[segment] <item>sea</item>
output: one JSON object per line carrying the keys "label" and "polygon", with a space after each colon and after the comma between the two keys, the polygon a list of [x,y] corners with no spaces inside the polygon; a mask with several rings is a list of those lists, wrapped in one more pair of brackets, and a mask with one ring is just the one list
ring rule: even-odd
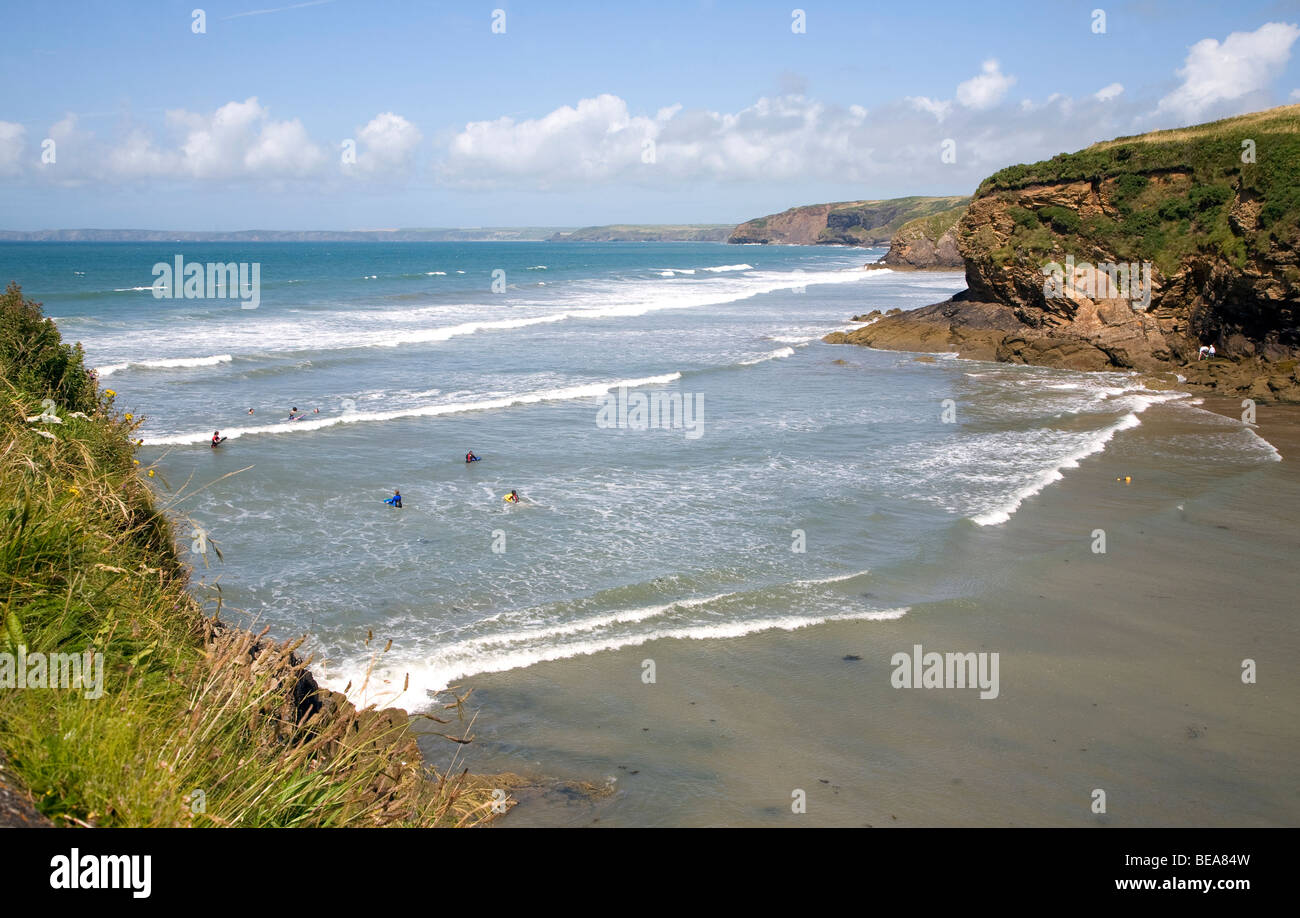
{"label": "sea", "polygon": [[[925,604],[958,601],[976,588],[972,571],[939,562],[957,539],[1012,526],[1021,510],[1140,427],[1152,406],[1181,413],[1180,437],[1161,441],[1160,461],[1194,478],[1231,483],[1282,458],[1252,427],[1200,409],[1187,392],[1147,388],[1137,374],[1075,372],[825,344],[826,333],[858,327],[855,314],[927,306],[965,288],[962,273],[863,270],[883,249],[691,243],[244,243],[0,243],[0,274],[40,302],[67,340],[79,342],[118,408],[138,419],[139,459],[177,525],[178,544],[195,569],[194,591],[224,617],[286,639],[305,634],[318,679],[359,701],[423,712],[440,707],[445,689],[555,661],[592,657],[675,638],[724,645],[757,632],[801,636],[828,626],[885,627]],[[257,265],[258,297],[209,286],[190,297],[159,268],[181,263]],[[402,509],[384,503],[399,489]]]}

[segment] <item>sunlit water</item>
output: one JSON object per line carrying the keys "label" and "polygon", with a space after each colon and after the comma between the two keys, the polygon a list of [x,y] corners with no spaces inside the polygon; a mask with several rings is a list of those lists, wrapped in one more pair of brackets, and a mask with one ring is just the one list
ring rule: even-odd
{"label": "sunlit water", "polygon": [[[858,312],[925,306],[965,287],[961,275],[860,270],[879,251],[696,244],[446,244],[0,245],[0,267],[55,317],[65,337],[80,341],[121,409],[144,416],[142,463],[156,463],[164,492],[224,554],[192,555],[204,583],[220,582],[226,617],[249,616],[283,637],[306,632],[326,684],[419,711],[433,691],[477,675],[676,637],[722,640],[771,629],[794,630],[830,621],[895,622],[915,604],[960,595],[960,581],[936,577],[923,563],[959,527],[1007,525],[1022,504],[1141,423],[1144,410],[1183,395],[1145,390],[1136,377],[1003,366],[827,345],[819,340]],[[255,310],[230,299],[157,299],[151,267],[179,255],[192,262],[259,262],[262,300]],[[1246,428],[1205,416],[1185,442],[1167,445],[1180,463],[1230,477],[1277,459],[1276,451]],[[687,426],[642,430],[601,424],[599,397],[622,386],[632,393],[666,393],[699,410]],[[391,637],[393,644],[365,677],[374,649]],[[401,511],[383,504],[396,487],[405,499]],[[216,451],[207,446],[216,429],[229,439]],[[512,488],[525,498],[518,506],[501,501]]]}

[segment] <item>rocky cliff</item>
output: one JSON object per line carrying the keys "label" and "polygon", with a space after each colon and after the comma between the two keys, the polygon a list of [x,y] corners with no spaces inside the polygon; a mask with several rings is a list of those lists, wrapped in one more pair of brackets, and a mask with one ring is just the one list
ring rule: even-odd
{"label": "rocky cliff", "polygon": [[897,270],[921,270],[925,269],[950,270],[964,267],[964,261],[958,248],[957,225],[968,209],[968,203],[905,223],[891,239],[889,250],[879,263]]}
{"label": "rocky cliff", "polygon": [[867,246],[888,244],[895,234],[908,222],[940,213],[966,203],[968,199],[960,197],[924,197],[915,196],[895,199],[831,203],[796,207],[780,213],[750,220],[738,226],[727,241],[731,243],[788,244],[802,245],[833,244]]}
{"label": "rocky cliff", "polygon": [[[895,349],[954,350],[971,357],[1085,369],[1176,371],[1194,385],[1231,395],[1300,402],[1300,323],[1300,266],[1295,247],[1300,234],[1300,106],[1288,106],[1224,121],[1114,140],[1042,162],[1004,169],[984,181],[956,228],[956,243],[965,262],[968,290],[951,300],[826,339]],[[1202,344],[1214,344],[1219,358],[1199,362],[1197,352]]]}

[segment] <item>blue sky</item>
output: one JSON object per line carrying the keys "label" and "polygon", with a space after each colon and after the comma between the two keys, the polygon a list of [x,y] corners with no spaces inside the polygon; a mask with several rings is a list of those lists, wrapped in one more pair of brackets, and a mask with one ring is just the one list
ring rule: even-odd
{"label": "blue sky", "polygon": [[[629,222],[732,222],[802,203],[919,194],[967,194],[987,173],[1010,163],[1040,159],[1096,140],[1300,101],[1300,2],[1163,2],[912,3],[822,2],[749,3],[321,2],[54,3],[6,4],[0,17],[8,51],[0,66],[0,228],[92,227],[324,229]],[[206,31],[194,33],[191,10],[202,5]],[[505,10],[504,32],[493,32],[495,9]],[[1105,32],[1093,30],[1098,6],[1105,12]],[[806,32],[791,29],[801,8]],[[41,162],[50,140],[55,161]]]}

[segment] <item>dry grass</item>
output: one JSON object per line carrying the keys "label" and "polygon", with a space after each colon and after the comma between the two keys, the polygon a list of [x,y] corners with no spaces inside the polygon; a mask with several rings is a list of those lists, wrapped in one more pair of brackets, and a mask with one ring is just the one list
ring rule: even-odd
{"label": "dry grass", "polygon": [[1245,132],[1255,129],[1265,129],[1270,133],[1300,133],[1300,103],[1181,128],[1170,129],[1123,137],[1097,143],[1086,148],[1092,150],[1102,150],[1134,143],[1148,143],[1161,144],[1186,142],[1230,135],[1237,137],[1249,136]]}

